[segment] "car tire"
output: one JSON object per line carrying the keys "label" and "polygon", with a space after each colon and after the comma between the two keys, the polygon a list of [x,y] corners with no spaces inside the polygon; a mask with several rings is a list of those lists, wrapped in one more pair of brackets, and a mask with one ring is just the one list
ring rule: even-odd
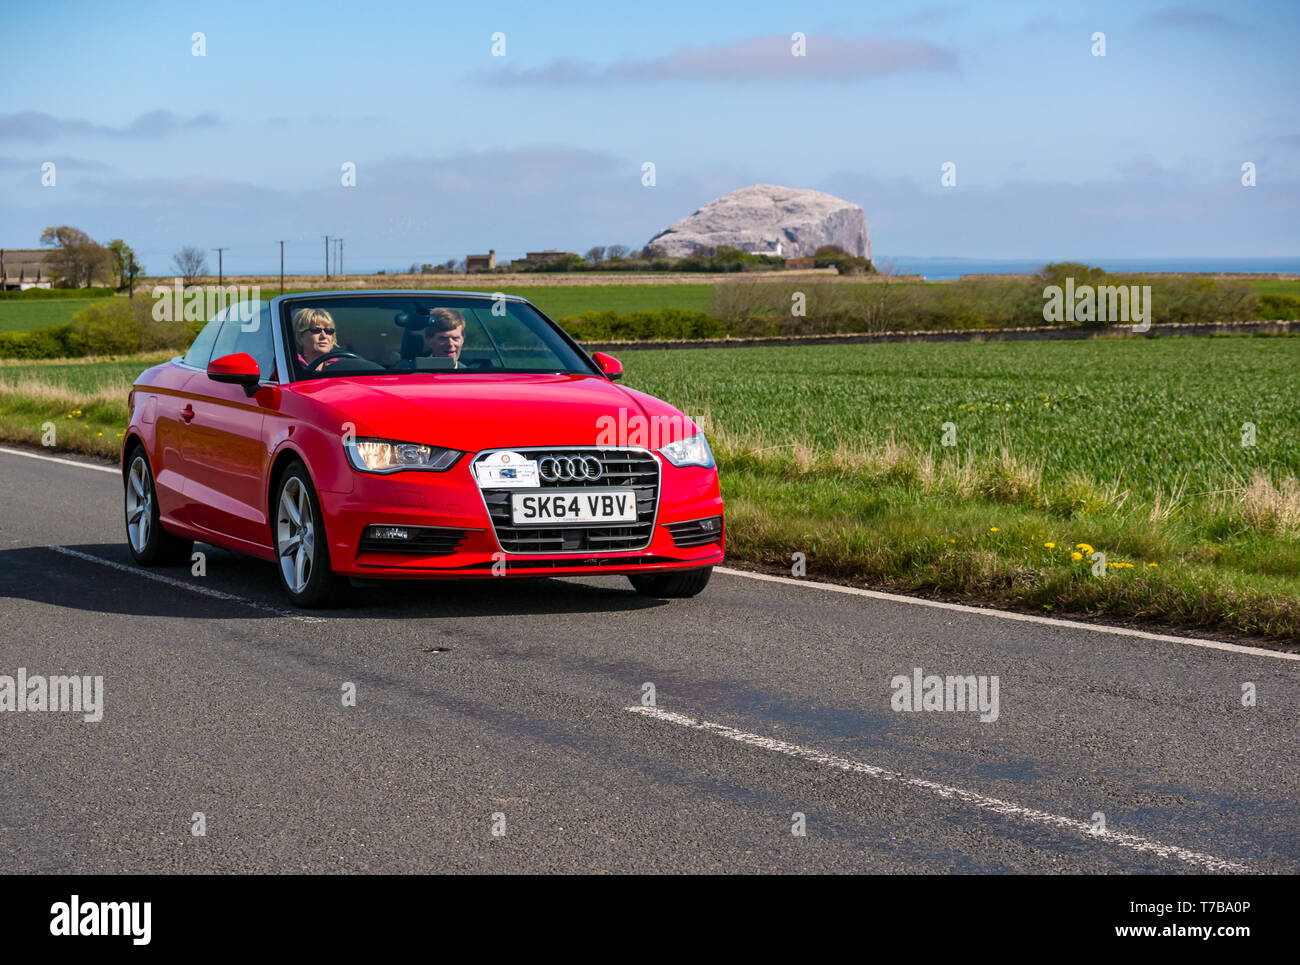
{"label": "car tire", "polygon": [[144,447],[137,444],[128,453],[124,478],[124,509],[128,547],[132,557],[137,563],[147,566],[172,566],[190,563],[193,541],[175,536],[165,531],[161,523],[154,478]]}
{"label": "car tire", "polygon": [[346,583],[331,570],[321,507],[305,465],[296,459],[284,468],[278,479],[272,504],[271,529],[276,555],[276,570],[283,588],[293,604],[303,608],[320,608],[344,602]]}
{"label": "car tire", "polygon": [[641,595],[665,598],[682,598],[696,596],[705,589],[711,577],[712,566],[689,571],[641,576],[629,576],[629,580],[635,590]]}

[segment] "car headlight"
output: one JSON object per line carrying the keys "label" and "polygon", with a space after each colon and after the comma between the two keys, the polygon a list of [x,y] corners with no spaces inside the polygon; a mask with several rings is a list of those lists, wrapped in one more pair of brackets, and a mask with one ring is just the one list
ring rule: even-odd
{"label": "car headlight", "polygon": [[702,432],[663,446],[658,451],[675,466],[680,467],[689,466],[714,467],[715,459]]}
{"label": "car headlight", "polygon": [[358,471],[374,473],[386,473],[407,470],[424,470],[440,472],[449,469],[461,455],[462,451],[427,445],[372,438],[359,438],[343,444],[351,466]]}

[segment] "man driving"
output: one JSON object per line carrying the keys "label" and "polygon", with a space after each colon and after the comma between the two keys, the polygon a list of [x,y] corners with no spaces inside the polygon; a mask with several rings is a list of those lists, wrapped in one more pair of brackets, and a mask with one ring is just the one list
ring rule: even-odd
{"label": "man driving", "polygon": [[437,308],[430,313],[431,324],[423,330],[424,344],[426,351],[433,357],[447,357],[453,359],[455,368],[459,368],[459,359],[464,343],[466,322],[464,316],[457,310],[446,308]]}

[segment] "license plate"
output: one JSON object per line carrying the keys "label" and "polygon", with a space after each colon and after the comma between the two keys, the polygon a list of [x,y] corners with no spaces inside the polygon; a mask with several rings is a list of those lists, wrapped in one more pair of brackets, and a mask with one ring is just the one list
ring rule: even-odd
{"label": "license plate", "polygon": [[512,519],[514,525],[553,525],[557,523],[594,523],[636,522],[637,516],[635,492],[628,490],[586,490],[579,492],[555,493],[532,492],[512,494]]}

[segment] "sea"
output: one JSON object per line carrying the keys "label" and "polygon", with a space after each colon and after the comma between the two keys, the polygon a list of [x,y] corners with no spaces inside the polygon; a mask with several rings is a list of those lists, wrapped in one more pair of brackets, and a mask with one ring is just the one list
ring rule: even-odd
{"label": "sea", "polygon": [[892,256],[877,252],[875,256],[878,267],[891,269],[894,273],[924,276],[928,280],[953,280],[965,274],[1018,274],[1033,273],[1049,262],[1073,261],[1119,273],[1162,272],[1264,274],[1300,274],[1300,256],[1277,258],[1110,258],[1064,257],[1045,259],[980,259],[945,257]]}

